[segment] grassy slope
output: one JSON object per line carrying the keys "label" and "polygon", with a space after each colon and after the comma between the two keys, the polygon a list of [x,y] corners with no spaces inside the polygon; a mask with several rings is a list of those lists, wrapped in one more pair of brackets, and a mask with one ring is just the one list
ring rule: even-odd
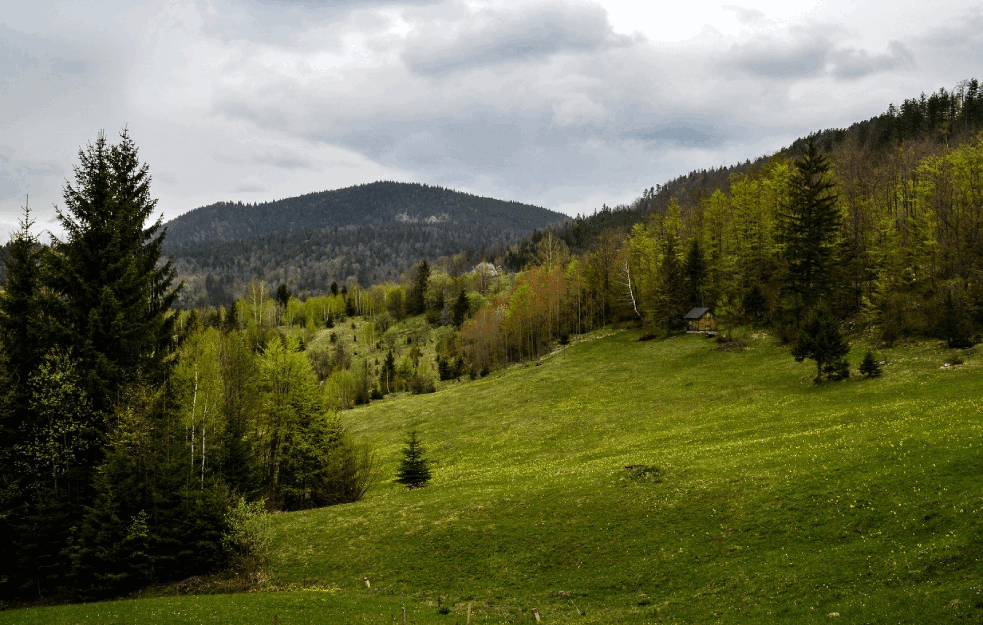
{"label": "grassy slope", "polygon": [[[980,370],[974,359],[953,371],[939,368],[948,353],[924,346],[891,350],[883,379],[813,386],[811,366],[797,363],[767,339],[753,340],[748,351],[722,354],[698,336],[639,343],[632,332],[578,343],[540,365],[516,368],[430,395],[389,399],[345,414],[354,431],[376,443],[384,476],[394,473],[404,432],[417,427],[437,463],[433,486],[409,492],[385,481],[363,503],[274,517],[277,550],[272,569],[281,584],[334,590],[219,597],[174,598],[2,613],[3,622],[134,622],[105,616],[113,610],[159,610],[155,622],[271,622],[275,612],[282,622],[388,622],[405,604],[411,623],[463,623],[467,603],[474,604],[474,622],[517,622],[519,608],[538,607],[546,622],[818,622],[837,611],[847,623],[983,620],[983,487],[983,405]],[[657,465],[662,474],[631,480],[624,465]],[[436,614],[436,595],[453,609],[450,615]],[[173,609],[197,618],[162,618]]]}

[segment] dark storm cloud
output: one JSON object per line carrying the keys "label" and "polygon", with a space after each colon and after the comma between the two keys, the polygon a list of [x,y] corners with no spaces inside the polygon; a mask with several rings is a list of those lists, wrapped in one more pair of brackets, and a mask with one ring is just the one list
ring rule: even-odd
{"label": "dark storm cloud", "polygon": [[633,44],[631,37],[614,33],[603,7],[591,4],[545,4],[518,11],[482,11],[462,25],[436,25],[423,31],[409,42],[402,57],[409,68],[420,74],[439,75],[491,65],[534,61],[563,52],[586,53]]}

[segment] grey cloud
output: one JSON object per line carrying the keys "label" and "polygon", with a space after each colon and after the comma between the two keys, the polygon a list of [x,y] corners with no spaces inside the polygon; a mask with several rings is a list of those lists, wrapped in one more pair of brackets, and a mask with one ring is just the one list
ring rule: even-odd
{"label": "grey cloud", "polygon": [[[456,30],[451,38],[441,40],[445,26],[435,27],[410,40],[403,58],[409,68],[420,74],[437,75],[484,66],[541,59],[563,52],[589,52],[630,45],[635,41],[631,37],[616,34],[609,23],[606,12],[601,6],[590,4],[545,4],[517,11],[483,11]],[[453,31],[454,25],[445,25]]]}
{"label": "grey cloud", "polygon": [[732,46],[723,65],[724,69],[737,68],[748,74],[769,79],[798,79],[829,75],[838,80],[852,80],[877,73],[911,68],[914,64],[914,53],[901,42],[892,41],[885,53],[873,54],[863,49],[837,46],[836,40],[840,34],[838,28],[818,25],[812,28],[802,27],[790,30],[790,38],[760,38],[746,44]]}
{"label": "grey cloud", "polygon": [[30,80],[42,80],[64,78],[85,74],[89,68],[82,52],[68,48],[62,43],[54,40],[25,34],[6,27],[0,23],[0,59],[4,59],[0,66],[0,84]]}
{"label": "grey cloud", "polygon": [[825,35],[818,34],[786,40],[771,38],[761,39],[745,44],[736,44],[731,47],[726,64],[740,69],[747,73],[767,78],[795,78],[815,76],[823,73],[827,60],[833,48],[833,42]]}
{"label": "grey cloud", "polygon": [[729,136],[711,125],[695,123],[673,122],[657,126],[624,132],[622,136],[629,139],[635,139],[658,144],[668,143],[688,147],[717,147],[729,140]]}
{"label": "grey cloud", "polygon": [[894,40],[889,46],[888,53],[872,55],[865,50],[850,48],[833,51],[830,56],[833,75],[839,79],[856,79],[874,73],[899,69],[908,69],[914,65],[914,54],[903,44]]}
{"label": "grey cloud", "polygon": [[931,30],[919,39],[931,47],[944,52],[955,61],[983,61],[983,8],[977,7],[959,17]]}

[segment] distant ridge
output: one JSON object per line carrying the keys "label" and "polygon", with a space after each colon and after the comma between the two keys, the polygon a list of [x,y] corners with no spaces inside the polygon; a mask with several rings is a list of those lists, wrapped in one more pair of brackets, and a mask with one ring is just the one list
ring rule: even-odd
{"label": "distant ridge", "polygon": [[195,209],[168,222],[166,240],[168,248],[198,243],[235,241],[272,234],[305,230],[351,226],[385,225],[398,223],[419,224],[464,224],[490,227],[502,231],[526,233],[567,219],[566,215],[538,206],[477,196],[436,186],[414,183],[382,181],[340,189],[324,191],[258,204],[235,202],[221,202]]}

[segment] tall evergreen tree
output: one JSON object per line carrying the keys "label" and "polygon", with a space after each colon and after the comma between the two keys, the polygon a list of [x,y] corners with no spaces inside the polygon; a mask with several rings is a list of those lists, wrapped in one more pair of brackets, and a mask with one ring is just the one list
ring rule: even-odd
{"label": "tall evergreen tree", "polygon": [[790,185],[788,200],[779,212],[779,240],[784,246],[784,257],[786,264],[784,287],[785,293],[798,299],[803,306],[810,308],[826,294],[829,286],[829,272],[842,221],[837,204],[838,197],[829,178],[829,163],[825,156],[819,153],[814,141],[810,140],[804,157],[796,162]]}
{"label": "tall evergreen tree", "polygon": [[687,252],[683,267],[683,272],[685,280],[687,306],[705,306],[704,287],[707,276],[707,265],[698,238],[694,237]]}
{"label": "tall evergreen tree", "polygon": [[71,335],[69,347],[80,365],[85,389],[95,410],[106,415],[125,387],[139,379],[157,385],[166,379],[172,356],[175,317],[169,312],[181,286],[174,287],[175,271],[170,261],[161,263],[165,231],[160,218],[145,228],[157,205],[150,195],[150,176],[148,166],[139,162],[136,146],[125,129],[118,144],[110,146],[103,135],[79,153],[80,163],[74,170],[75,183],[64,186],[65,210],[58,209],[58,219],[68,238],[54,243],[54,285],[65,303],[61,313],[67,333]]}
{"label": "tall evergreen tree", "polygon": [[414,280],[409,291],[408,302],[409,313],[413,315],[422,314],[427,311],[426,302],[426,292],[431,270],[428,262],[424,259],[418,264]]}

